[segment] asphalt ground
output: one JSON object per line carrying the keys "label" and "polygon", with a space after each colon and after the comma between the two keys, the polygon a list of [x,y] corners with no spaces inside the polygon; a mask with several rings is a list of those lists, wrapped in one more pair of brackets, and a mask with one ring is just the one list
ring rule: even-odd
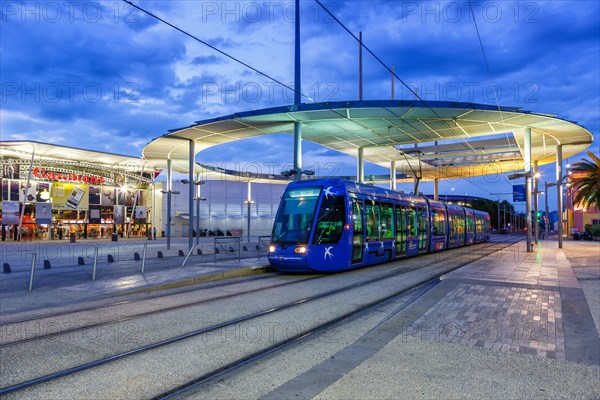
{"label": "asphalt ground", "polygon": [[[485,257],[445,276],[441,283],[417,301],[391,318],[387,317],[374,328],[362,330],[349,326],[349,339],[361,332],[359,339],[346,340],[328,357],[270,388],[257,391],[238,391],[237,387],[258,386],[256,373],[236,377],[234,387],[224,384],[192,397],[205,398],[332,398],[600,398],[600,242],[576,242],[566,240],[561,251],[553,241],[541,241],[536,253],[526,253],[522,241],[491,257]],[[21,263],[13,262],[13,273],[0,275],[0,316],[18,318],[70,304],[79,305],[83,302],[179,282],[189,283],[200,277],[223,278],[223,271],[251,270],[267,259],[221,260],[199,257],[181,268],[183,258],[175,254],[150,264],[143,277],[138,271],[140,262],[126,260],[103,264],[96,282],[91,282],[90,265],[53,265],[52,270],[41,270],[32,292],[26,291],[29,277],[27,258],[31,254],[22,249]],[[259,367],[264,376],[284,375],[296,363],[302,366],[306,353],[276,356]],[[309,351],[326,354],[323,345],[332,351],[331,343],[315,343]],[[162,243],[153,243],[156,251]],[[186,239],[179,247],[186,248]],[[4,251],[1,258],[9,257]]]}

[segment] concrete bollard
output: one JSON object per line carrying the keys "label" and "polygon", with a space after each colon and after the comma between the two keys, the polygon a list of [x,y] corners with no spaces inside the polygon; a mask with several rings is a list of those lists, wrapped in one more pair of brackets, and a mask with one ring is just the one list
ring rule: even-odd
{"label": "concrete bollard", "polygon": [[45,259],[43,265],[44,269],[51,269],[51,264],[49,260]]}
{"label": "concrete bollard", "polygon": [[3,266],[3,272],[6,273],[11,273],[11,268],[9,264],[10,263],[4,263]]}
{"label": "concrete bollard", "polygon": [[78,256],[78,265],[85,265],[85,263],[84,258],[80,256],[79,258]]}
{"label": "concrete bollard", "polygon": [[114,262],[114,258],[113,255],[109,254],[107,256],[109,264],[110,263]]}
{"label": "concrete bollard", "polygon": [[160,258],[164,258],[162,251],[158,251],[158,253],[157,257]]}
{"label": "concrete bollard", "polygon": [[140,256],[138,252],[134,252],[134,260],[138,261],[141,260]]}

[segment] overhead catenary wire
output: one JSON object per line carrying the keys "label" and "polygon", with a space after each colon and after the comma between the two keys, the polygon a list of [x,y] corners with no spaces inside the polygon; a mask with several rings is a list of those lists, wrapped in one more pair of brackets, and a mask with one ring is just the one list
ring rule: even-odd
{"label": "overhead catenary wire", "polygon": [[[475,28],[480,46],[482,52],[488,75],[490,81],[493,82],[491,71],[481,36],[477,23],[474,12],[471,0],[468,1],[470,11]],[[512,145],[506,131],[506,126],[501,108],[499,102],[498,95],[496,89],[496,87],[492,85],[494,96],[498,110],[499,111],[502,123],[505,129],[505,135],[510,150],[512,150]]]}
{"label": "overhead catenary wire", "polygon": [[[454,132],[454,129],[423,99],[405,82],[372,51],[358,38],[326,7],[322,4],[320,0],[315,0],[316,3],[351,36],[383,66],[387,70],[391,73],[393,77],[397,79],[420,101],[445,125],[448,127],[449,131]],[[491,81],[491,71],[484,48],[483,43],[473,12],[471,0],[469,0],[470,11],[474,20],[478,38],[483,53],[488,75]],[[506,126],[502,110],[500,106],[496,89],[494,86],[493,88],[496,104],[503,126]],[[467,182],[488,193],[492,193],[490,191],[468,180]],[[463,142],[473,151],[476,151],[466,139],[462,138]],[[512,145],[506,131],[505,134],[509,146],[512,150]]]}
{"label": "overhead catenary wire", "polygon": [[[155,19],[182,33],[187,36],[204,45],[251,70],[295,93],[297,92],[294,88],[263,72],[255,68],[243,61],[225,52],[192,34],[158,16],[128,0],[121,0],[124,2]],[[316,101],[301,92],[298,92],[302,97],[312,102]]]}
{"label": "overhead catenary wire", "polygon": [[[460,137],[448,123],[423,99],[403,80],[389,67],[368,47],[347,27],[326,7],[318,0],[314,1],[335,21],[350,35],[370,54],[388,71],[397,79],[420,101],[447,127],[449,131],[455,134],[455,136]],[[463,137],[462,139],[472,151],[476,151]]]}

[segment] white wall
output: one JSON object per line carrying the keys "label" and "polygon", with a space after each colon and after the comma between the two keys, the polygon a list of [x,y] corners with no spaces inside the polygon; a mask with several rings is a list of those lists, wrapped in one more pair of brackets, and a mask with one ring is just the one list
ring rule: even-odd
{"label": "white wall", "polygon": [[[247,198],[247,182],[207,181],[201,188],[201,196],[208,200],[200,202],[200,229],[217,230],[241,230],[243,238],[247,235],[248,208],[245,202]],[[286,185],[274,184],[251,183],[251,197],[254,202],[250,209],[250,231],[252,237],[270,235],[274,218],[276,214],[278,205]],[[172,237],[187,236],[189,231],[188,220],[188,195],[189,185],[178,181],[173,183],[173,191],[180,191],[179,195],[172,195],[172,216],[171,233]],[[166,194],[162,194],[162,230],[166,232],[167,212],[167,203]],[[157,188],[160,195],[160,189],[166,190],[166,182],[158,182]]]}

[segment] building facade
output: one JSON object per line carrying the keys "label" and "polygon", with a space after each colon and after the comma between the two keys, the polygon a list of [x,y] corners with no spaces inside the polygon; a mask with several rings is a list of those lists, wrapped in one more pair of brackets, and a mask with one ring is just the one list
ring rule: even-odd
{"label": "building facade", "polygon": [[0,169],[2,173],[1,187],[2,193],[0,208],[1,240],[45,240],[75,238],[109,238],[115,233],[121,236],[145,237],[151,229],[153,208],[152,188],[157,171],[144,169],[142,159],[34,142],[0,142]]}

